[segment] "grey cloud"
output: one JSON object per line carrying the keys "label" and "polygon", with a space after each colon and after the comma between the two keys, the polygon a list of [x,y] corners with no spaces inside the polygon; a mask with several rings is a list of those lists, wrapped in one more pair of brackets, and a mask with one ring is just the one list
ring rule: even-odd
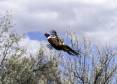
{"label": "grey cloud", "polygon": [[[117,15],[116,10],[111,10],[103,9],[99,9],[101,10],[97,10],[93,15],[91,12],[91,11],[89,11],[90,13],[88,14],[91,14],[87,16],[87,14],[83,15],[82,19],[81,17],[81,22],[79,22],[79,24],[75,25],[79,27],[77,28],[81,28],[82,31],[86,31],[89,32],[94,31],[92,32],[97,31],[103,30],[107,31],[104,29],[107,29],[109,24],[113,21],[117,20],[116,16],[117,17],[116,13]],[[80,19],[80,16],[79,17]]]}
{"label": "grey cloud", "polygon": [[[64,27],[69,27],[69,26],[75,31],[79,30],[83,32],[88,31],[96,31],[101,29],[105,29],[106,25],[110,23],[113,19],[113,17],[116,17],[116,13],[115,10],[109,10],[105,8],[98,7],[93,5],[92,6],[84,4],[78,3],[54,3],[50,2],[46,3],[38,3],[33,2],[28,4],[27,5],[26,7],[27,11],[25,11],[27,15],[25,17],[22,15],[21,17],[19,16],[20,19],[22,17],[23,17],[22,24],[23,22],[26,26],[27,25],[31,26],[31,29],[33,24],[35,28],[32,29],[34,30],[38,30],[40,31],[51,28],[52,26],[55,27],[60,30],[64,31],[63,28],[66,30],[68,29]],[[58,16],[55,20],[51,20],[51,18],[49,19],[44,20],[37,18],[36,18],[35,14],[39,14],[40,13],[45,12],[45,13],[49,11],[50,12],[55,12],[59,15]],[[77,13],[75,13],[74,9],[76,9]],[[33,14],[33,15],[31,18],[30,15]],[[40,27],[40,25],[42,29],[37,28]],[[29,24],[26,23],[30,22],[29,23]]]}
{"label": "grey cloud", "polygon": [[[102,31],[106,34],[102,34],[103,37],[107,37],[108,34],[109,38],[107,39],[111,40],[116,34],[116,32],[113,32],[113,36],[111,31],[117,31],[116,26],[117,26],[116,21],[117,23],[117,8],[114,9],[112,8],[107,7],[107,5],[101,5],[89,4],[77,2],[62,2],[57,1],[57,2],[48,1],[44,0],[44,1],[37,0],[33,0],[27,1],[29,0],[24,1],[22,0],[16,3],[11,0],[6,1],[6,3],[4,0],[4,4],[1,4],[0,5],[0,11],[3,11],[8,9],[11,7],[15,12],[14,16],[14,20],[16,24],[15,29],[18,32],[23,32],[23,33],[36,31],[43,32],[50,31],[48,30],[54,29],[58,30],[60,32],[70,31],[74,31],[84,35],[87,35],[87,32],[92,34],[88,34],[93,40],[96,36],[97,39],[99,39],[100,33],[100,31]],[[38,15],[42,14],[42,17]],[[5,4],[9,4],[8,6]],[[1,2],[3,3],[3,1]],[[13,2],[10,2],[11,1]],[[95,34],[96,32],[96,35]]]}

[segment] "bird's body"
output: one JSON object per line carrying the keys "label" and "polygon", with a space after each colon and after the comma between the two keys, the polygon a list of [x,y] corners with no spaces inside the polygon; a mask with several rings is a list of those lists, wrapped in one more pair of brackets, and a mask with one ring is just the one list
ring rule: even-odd
{"label": "bird's body", "polygon": [[62,50],[66,52],[71,55],[78,55],[79,53],[75,51],[67,45],[65,45],[63,40],[59,38],[55,30],[53,33],[52,31],[52,35],[51,35],[47,33],[45,33],[46,38],[47,36],[48,41],[51,45],[53,47],[57,50]]}
{"label": "bird's body", "polygon": [[54,37],[50,37],[49,36],[48,41],[55,49],[60,50],[61,50],[61,49],[64,44],[60,39],[59,41],[56,37],[52,36]]}

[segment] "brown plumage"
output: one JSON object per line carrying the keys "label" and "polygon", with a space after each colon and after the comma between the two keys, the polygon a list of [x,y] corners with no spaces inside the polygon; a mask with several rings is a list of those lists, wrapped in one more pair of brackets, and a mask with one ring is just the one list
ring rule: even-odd
{"label": "brown plumage", "polygon": [[51,45],[53,47],[57,50],[62,50],[66,52],[71,55],[79,55],[79,52],[77,52],[71,48],[67,45],[65,45],[63,40],[59,37],[58,36],[56,32],[57,31],[52,31],[51,35],[47,33],[45,33],[45,35],[48,39],[48,41]]}

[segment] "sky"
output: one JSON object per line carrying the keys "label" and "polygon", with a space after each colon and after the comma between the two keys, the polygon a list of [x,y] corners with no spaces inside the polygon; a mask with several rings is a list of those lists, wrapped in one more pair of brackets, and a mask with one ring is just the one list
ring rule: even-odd
{"label": "sky", "polygon": [[[116,40],[117,34],[117,0],[16,0],[0,0],[0,15],[4,15],[6,12],[7,11],[11,11],[11,12],[13,15],[13,19],[15,24],[14,31],[18,32],[19,33],[26,33],[28,39],[33,40],[43,40],[44,37],[42,36],[44,32],[47,32],[51,30],[52,29],[54,29],[61,33],[69,32],[75,32],[80,36],[84,36],[88,38],[92,41],[100,45],[100,44],[105,45],[105,44],[109,44],[114,46],[117,45],[117,38]],[[39,31],[39,35],[38,37],[38,33]]]}
{"label": "sky", "polygon": [[[47,41],[44,36],[44,32],[47,32],[53,29],[55,30],[64,36],[66,32],[75,32],[78,36],[79,37],[85,37],[87,38],[97,45],[103,46],[108,45],[116,47],[117,45],[117,0],[0,0],[0,17],[5,15],[7,10],[8,11],[13,15],[13,20],[15,24],[13,31],[21,34],[25,33],[26,34],[26,38],[23,38],[20,43],[21,45],[22,46],[28,49],[27,51],[32,53],[33,54],[37,53],[39,48],[43,47],[42,46],[47,44]],[[52,54],[49,49],[49,52],[48,49],[46,46],[44,46],[46,50],[46,54],[50,53],[51,54]],[[65,40],[68,41],[68,39]]]}

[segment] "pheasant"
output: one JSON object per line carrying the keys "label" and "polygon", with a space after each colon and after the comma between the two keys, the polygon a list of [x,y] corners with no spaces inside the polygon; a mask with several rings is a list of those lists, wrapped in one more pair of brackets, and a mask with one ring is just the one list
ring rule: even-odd
{"label": "pheasant", "polygon": [[66,52],[71,55],[79,55],[79,52],[78,52],[74,50],[64,43],[64,41],[58,36],[56,31],[54,30],[50,33],[52,34],[46,33],[45,32],[45,37],[46,37],[51,46],[57,50],[64,50],[62,51]]}

